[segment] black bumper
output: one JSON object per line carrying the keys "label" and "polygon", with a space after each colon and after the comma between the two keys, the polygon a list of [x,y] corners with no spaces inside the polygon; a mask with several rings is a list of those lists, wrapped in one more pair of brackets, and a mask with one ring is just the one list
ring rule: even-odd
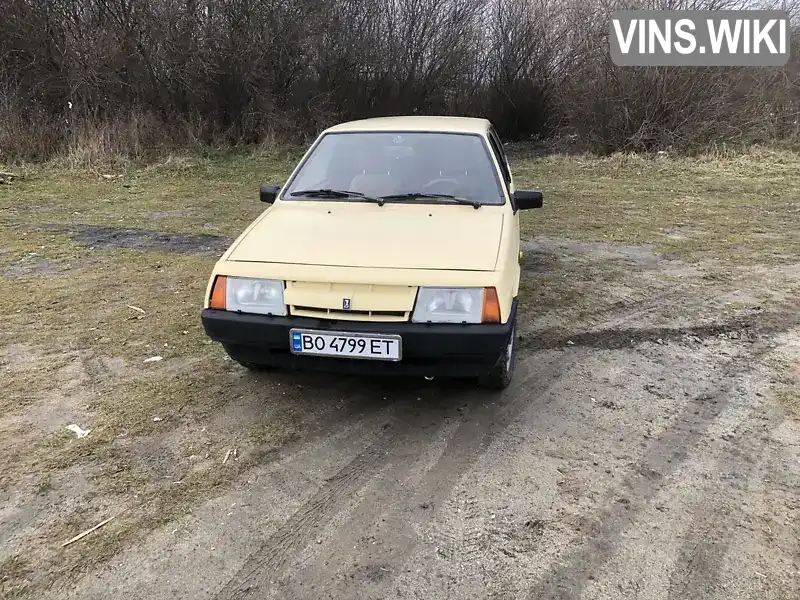
{"label": "black bumper", "polygon": [[[205,309],[201,316],[206,334],[213,340],[222,343],[231,357],[238,361],[284,368],[330,371],[348,373],[458,377],[470,377],[483,375],[497,362],[507,344],[517,310],[517,303],[515,299],[509,321],[504,324],[420,324],[407,322],[391,323],[340,321],[300,317],[275,317]],[[402,360],[394,362],[372,360],[294,355],[290,351],[290,331],[295,328],[361,333],[396,334],[402,336]]]}

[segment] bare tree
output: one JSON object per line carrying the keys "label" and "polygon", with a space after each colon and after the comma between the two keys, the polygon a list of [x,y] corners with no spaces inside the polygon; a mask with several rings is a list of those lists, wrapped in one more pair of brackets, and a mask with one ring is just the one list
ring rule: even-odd
{"label": "bare tree", "polygon": [[[568,133],[584,148],[604,151],[672,147],[688,149],[721,140],[740,141],[798,138],[798,51],[784,69],[711,69],[619,68],[609,60],[609,15],[618,8],[735,8],[742,4],[734,0],[0,0],[0,160],[41,160],[58,154],[83,152],[89,158],[118,154],[139,157],[187,146],[250,144],[268,139],[301,140],[337,120],[375,115],[424,113],[488,116],[505,137],[514,139]],[[787,10],[797,21],[799,0],[766,0],[762,5]],[[792,39],[798,48],[797,28]]]}

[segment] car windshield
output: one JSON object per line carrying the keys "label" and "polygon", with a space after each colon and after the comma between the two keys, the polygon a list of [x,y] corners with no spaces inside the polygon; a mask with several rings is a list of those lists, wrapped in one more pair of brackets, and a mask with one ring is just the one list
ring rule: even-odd
{"label": "car windshield", "polygon": [[[499,178],[483,138],[477,135],[424,132],[360,132],[356,133],[329,133],[322,138],[283,193],[283,198],[304,200],[335,199],[341,201],[363,201],[367,198],[387,197],[392,202],[452,202],[457,200],[484,205],[503,205],[505,200]],[[319,193],[320,190],[347,191],[351,194],[331,193]]]}

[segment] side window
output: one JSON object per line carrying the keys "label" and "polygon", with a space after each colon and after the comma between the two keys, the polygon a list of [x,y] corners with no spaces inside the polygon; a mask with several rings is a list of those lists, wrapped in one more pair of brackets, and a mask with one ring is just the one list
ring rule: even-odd
{"label": "side window", "polygon": [[511,178],[505,154],[502,145],[494,131],[491,131],[489,135],[490,142],[494,153],[501,168],[506,184],[511,183]]}

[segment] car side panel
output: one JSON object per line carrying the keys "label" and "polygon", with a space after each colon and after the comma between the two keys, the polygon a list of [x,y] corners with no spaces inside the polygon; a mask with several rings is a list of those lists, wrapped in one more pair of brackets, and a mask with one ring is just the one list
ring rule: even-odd
{"label": "car side panel", "polygon": [[520,267],[518,258],[519,240],[518,220],[512,214],[509,208],[509,213],[504,220],[504,228],[499,251],[496,269],[498,297],[500,301],[502,321],[505,323],[509,316],[511,305],[518,292]]}
{"label": "car side panel", "polygon": [[[490,127],[486,135],[486,143],[492,151],[490,153],[499,177],[505,182],[504,190],[507,195],[508,201],[506,205],[507,213],[504,222],[503,239],[499,251],[496,269],[500,274],[503,282],[503,298],[501,298],[501,307],[518,295],[521,274],[520,265],[520,226],[519,213],[514,211],[512,199],[515,188],[514,181],[504,148],[493,127]],[[503,313],[503,319],[507,318]]]}

